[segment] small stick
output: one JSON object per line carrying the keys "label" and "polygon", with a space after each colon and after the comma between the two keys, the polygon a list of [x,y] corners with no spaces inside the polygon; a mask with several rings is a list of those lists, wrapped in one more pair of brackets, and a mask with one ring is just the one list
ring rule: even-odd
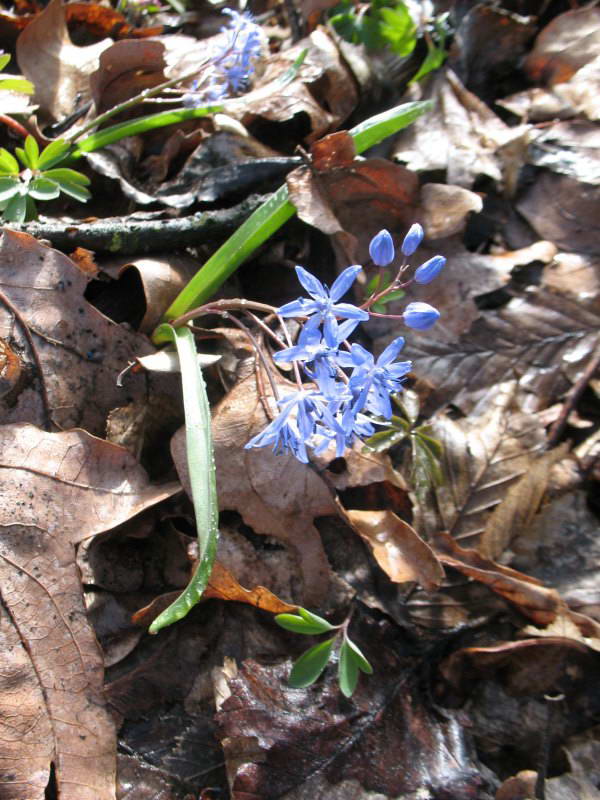
{"label": "small stick", "polygon": [[598,346],[582,375],[573,386],[566,396],[564,403],[558,418],[552,426],[548,438],[548,448],[555,446],[565,427],[569,416],[589,382],[600,365],[600,346]]}

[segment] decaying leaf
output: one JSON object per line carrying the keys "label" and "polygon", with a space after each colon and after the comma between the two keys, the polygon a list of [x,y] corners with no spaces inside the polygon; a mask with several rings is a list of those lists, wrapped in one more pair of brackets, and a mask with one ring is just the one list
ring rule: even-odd
{"label": "decaying leaf", "polygon": [[5,229],[0,240],[0,290],[10,305],[0,299],[0,335],[21,353],[26,377],[17,396],[0,405],[2,422],[29,422],[44,426],[54,425],[60,428],[80,426],[92,433],[103,435],[108,413],[128,400],[144,405],[150,392],[157,396],[167,394],[175,408],[180,401],[177,385],[157,375],[145,374],[128,376],[125,390],[116,385],[117,376],[135,357],[154,352],[146,338],[110,321],[83,298],[88,279],[68,257],[28,235]]}
{"label": "decaying leaf", "polygon": [[351,797],[362,800],[376,796],[381,798],[416,797],[426,792],[435,796],[466,800],[484,792],[486,781],[469,758],[464,730],[450,712],[444,718],[431,712],[415,680],[416,663],[385,622],[362,621],[350,633],[374,666],[374,675],[386,676],[384,680],[370,679],[361,681],[350,703],[339,694],[331,668],[326,672],[324,683],[309,690],[293,690],[285,686],[286,666],[273,667],[246,660],[237,675],[228,680],[231,695],[222,705],[216,719],[224,747],[232,797],[239,798],[306,800],[319,797],[337,800]]}
{"label": "decaying leaf", "polygon": [[242,602],[255,607],[260,610],[267,611],[274,614],[293,612],[297,607],[284,602],[263,586],[255,586],[250,590],[243,588],[229,570],[220,563],[216,562],[204,594],[204,598],[213,598],[237,602]]}
{"label": "decaying leaf", "polygon": [[[146,475],[125,450],[80,431],[50,434],[29,425],[4,425],[0,430],[2,459],[0,566],[1,596],[27,658],[14,653],[11,669],[22,675],[29,692],[8,717],[5,706],[3,724],[22,731],[24,749],[18,751],[2,736],[2,746],[23,780],[32,786],[31,800],[42,800],[53,762],[59,794],[67,800],[114,800],[115,732],[102,698],[103,663],[98,644],[85,616],[80,578],[75,561],[75,544],[113,527],[177,491],[179,485],[149,486]],[[25,796],[12,793],[11,799]]]}
{"label": "decaying leaf", "polygon": [[39,104],[42,112],[57,120],[72,113],[78,103],[83,105],[90,97],[89,76],[97,67],[100,54],[111,45],[111,40],[107,39],[85,47],[73,46],[68,32],[62,0],[51,0],[47,7],[22,32],[17,42],[17,61],[24,74],[35,86],[35,102]]}
{"label": "decaying leaf", "polygon": [[415,528],[430,539],[439,530],[447,530],[456,540],[476,547],[485,530],[492,511],[504,498],[509,487],[528,471],[544,441],[544,432],[535,415],[510,413],[511,397],[515,387],[509,384],[497,387],[496,403],[481,417],[454,420],[442,415],[435,418],[432,424],[432,436],[440,442],[442,449],[441,467],[445,482],[432,489],[432,498],[416,506]]}
{"label": "decaying leaf", "polygon": [[416,532],[412,527],[390,511],[368,511],[346,510],[345,515],[351,525],[369,545],[377,562],[393,582],[400,583],[410,581],[416,581],[426,589],[438,588],[444,578],[444,572],[432,549]]}

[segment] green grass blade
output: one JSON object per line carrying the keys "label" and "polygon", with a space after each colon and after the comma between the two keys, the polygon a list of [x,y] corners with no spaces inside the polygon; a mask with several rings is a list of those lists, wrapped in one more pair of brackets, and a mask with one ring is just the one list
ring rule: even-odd
{"label": "green grass blade", "polygon": [[215,557],[218,537],[218,508],[215,469],[211,430],[211,418],[205,383],[198,363],[195,342],[192,332],[186,326],[178,329],[171,328],[171,336],[175,343],[180,361],[185,416],[187,459],[197,530],[199,550],[199,563],[188,585],[177,599],[153,621],[149,629],[152,634],[181,619],[199,602],[209,579]]}
{"label": "green grass blade", "polygon": [[[247,258],[294,214],[296,209],[289,200],[287,188],[284,184],[262,206],[257,209],[227,241],[212,255],[165,312],[164,321],[172,320],[207,301],[223,283],[238,267]],[[404,104],[374,117],[349,131],[355,141],[356,149],[359,153],[412,123],[419,116],[432,108],[431,100]],[[156,331],[153,339],[157,343],[164,341]]]}
{"label": "green grass blade", "polygon": [[144,133],[148,131],[189,120],[202,117],[223,111],[223,106],[212,104],[201,108],[187,109],[178,109],[145,116],[111,126],[96,132],[78,142],[74,150],[70,155],[69,159],[78,159],[86,153],[94,151],[127,137]]}

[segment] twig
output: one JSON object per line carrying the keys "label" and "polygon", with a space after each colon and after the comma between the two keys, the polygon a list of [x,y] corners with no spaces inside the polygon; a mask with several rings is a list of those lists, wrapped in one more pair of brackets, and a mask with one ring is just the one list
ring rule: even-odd
{"label": "twig", "polygon": [[18,122],[8,115],[0,114],[0,123],[4,124],[7,127],[20,137],[24,139],[29,135],[29,132]]}
{"label": "twig", "polygon": [[548,438],[548,447],[551,448],[556,444],[562,433],[567,423],[568,418],[583,392],[596,371],[600,366],[600,346],[598,346],[595,352],[582,375],[573,386],[566,396],[564,403],[558,418],[552,426]]}
{"label": "twig", "polygon": [[265,197],[257,195],[252,195],[241,203],[228,209],[202,212],[181,218],[143,220],[139,219],[107,218],[93,222],[59,222],[51,221],[7,224],[11,229],[29,234],[40,239],[46,239],[56,248],[67,251],[79,246],[98,252],[120,253],[130,255],[165,249],[180,249],[187,246],[212,243],[217,239],[226,237],[238,228],[247,217],[261,205]]}
{"label": "twig", "polygon": [[52,419],[51,409],[42,367],[40,359],[28,325],[17,308],[13,304],[1,291],[0,294],[0,300],[10,312],[21,327],[24,335],[28,343],[32,357],[34,361],[40,386],[40,390],[45,419],[45,427],[49,432],[54,424],[58,428],[60,427]]}

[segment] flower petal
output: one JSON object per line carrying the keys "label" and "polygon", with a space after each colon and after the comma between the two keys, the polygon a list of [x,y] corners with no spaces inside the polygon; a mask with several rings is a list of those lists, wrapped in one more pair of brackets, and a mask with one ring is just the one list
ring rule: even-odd
{"label": "flower petal", "polygon": [[328,294],[322,283],[314,276],[301,266],[296,266],[296,272],[299,280],[304,289],[315,299],[322,300],[328,300]]}
{"label": "flower petal", "polygon": [[350,288],[354,282],[358,274],[362,269],[361,265],[354,265],[348,267],[342,271],[333,284],[330,290],[329,295],[332,301],[335,302],[341,298]]}
{"label": "flower petal", "polygon": [[397,356],[402,349],[405,343],[404,337],[400,336],[392,341],[379,356],[376,362],[378,366],[386,366],[396,359]]}

